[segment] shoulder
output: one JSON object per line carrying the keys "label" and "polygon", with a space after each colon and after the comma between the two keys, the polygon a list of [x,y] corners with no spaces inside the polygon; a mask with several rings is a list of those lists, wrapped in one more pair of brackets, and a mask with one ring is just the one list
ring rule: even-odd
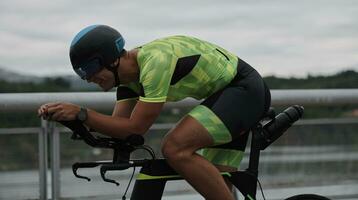
{"label": "shoulder", "polygon": [[193,42],[198,40],[199,39],[190,36],[180,35],[175,35],[166,37],[156,39],[143,45],[138,48],[141,55],[144,55],[154,53],[161,53],[163,54],[168,53],[172,53],[176,45],[182,45],[186,43],[193,43]]}
{"label": "shoulder", "polygon": [[163,39],[158,39],[150,42],[143,45],[138,48],[138,57],[139,59],[143,59],[154,56],[171,53],[173,50],[173,46],[171,42],[166,38],[161,38]]}
{"label": "shoulder", "polygon": [[161,38],[163,39],[158,39],[144,45],[138,48],[137,59],[140,68],[143,70],[143,67],[150,65],[166,65],[171,63],[173,58],[174,58],[174,51],[175,51],[172,43],[168,41],[168,38]]}

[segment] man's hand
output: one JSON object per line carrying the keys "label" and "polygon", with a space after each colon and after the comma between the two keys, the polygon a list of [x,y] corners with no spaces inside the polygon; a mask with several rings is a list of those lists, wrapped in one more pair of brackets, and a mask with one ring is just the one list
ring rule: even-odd
{"label": "man's hand", "polygon": [[80,111],[80,106],[74,104],[68,103],[49,103],[42,105],[38,110],[38,116],[43,118],[47,120],[60,121],[66,121],[75,120],[77,115]]}

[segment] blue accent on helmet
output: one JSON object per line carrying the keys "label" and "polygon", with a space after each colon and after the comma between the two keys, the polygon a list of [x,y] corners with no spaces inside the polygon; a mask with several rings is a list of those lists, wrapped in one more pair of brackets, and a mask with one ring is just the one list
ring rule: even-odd
{"label": "blue accent on helmet", "polygon": [[90,26],[89,26],[80,31],[74,38],[71,43],[71,46],[75,45],[84,35],[95,28],[99,26],[100,25],[92,25]]}
{"label": "blue accent on helmet", "polygon": [[122,52],[123,49],[125,44],[125,41],[123,37],[118,37],[120,38],[116,39],[115,43],[118,51],[119,53]]}

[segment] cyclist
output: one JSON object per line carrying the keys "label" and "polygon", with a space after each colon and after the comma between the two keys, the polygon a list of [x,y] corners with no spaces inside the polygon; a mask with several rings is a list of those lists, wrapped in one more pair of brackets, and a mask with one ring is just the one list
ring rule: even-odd
{"label": "cyclist", "polygon": [[[82,79],[98,84],[105,92],[117,86],[117,101],[112,116],[103,115],[93,110],[68,103],[50,103],[42,105],[38,111],[39,116],[47,117],[52,120],[80,120],[89,127],[103,134],[118,138],[124,138],[132,134],[145,134],[160,113],[165,102],[176,101],[189,97],[206,100],[194,108],[184,117],[177,124],[167,135],[163,140],[162,149],[163,155],[171,166],[180,174],[202,195],[207,199],[233,200],[234,198],[221,175],[218,169],[236,167],[241,160],[242,154],[232,154],[232,149],[244,150],[246,143],[247,135],[245,131],[255,124],[266,111],[270,104],[270,93],[263,80],[256,70],[232,53],[218,46],[196,38],[187,36],[174,36],[158,39],[128,51],[124,49],[125,41],[119,32],[107,25],[92,25],[81,30],[74,38],[70,47],[70,59],[74,70]],[[198,150],[208,148],[199,155]],[[214,151],[218,147],[223,151]]]}

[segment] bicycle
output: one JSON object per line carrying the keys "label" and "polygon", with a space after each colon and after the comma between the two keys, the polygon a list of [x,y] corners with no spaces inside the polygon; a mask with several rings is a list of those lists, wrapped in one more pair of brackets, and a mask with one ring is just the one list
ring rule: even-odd
{"label": "bicycle", "polygon": [[[122,198],[126,200],[126,194],[134,174],[135,167],[142,167],[135,182],[130,200],[141,200],[145,199],[158,200],[162,198],[163,192],[167,181],[178,180],[183,180],[167,163],[165,159],[157,159],[151,147],[144,145],[144,138],[139,135],[132,135],[123,140],[112,138],[95,136],[79,121],[61,121],[60,123],[72,130],[73,134],[71,138],[77,140],[82,140],[87,144],[96,148],[106,148],[113,149],[113,159],[110,161],[103,161],[76,163],[72,164],[72,169],[75,176],[90,181],[88,177],[82,176],[77,173],[78,169],[100,167],[100,172],[102,179],[106,182],[115,183],[118,187],[119,183],[106,177],[106,173],[109,171],[123,170],[134,167],[132,177]],[[248,168],[244,171],[222,172],[222,176],[227,177],[230,182],[242,193],[246,200],[255,200],[258,183],[264,200],[265,198],[261,185],[258,179],[258,171],[260,152],[264,150],[280,137],[292,124],[302,117],[304,109],[302,106],[295,105],[289,107],[285,110],[277,115],[272,107],[260,121],[250,129],[251,133],[251,143]],[[285,199],[288,200],[330,200],[327,198],[319,195],[311,194],[299,194]],[[138,149],[144,149],[151,155],[152,159],[148,159],[130,160],[130,154]]]}

